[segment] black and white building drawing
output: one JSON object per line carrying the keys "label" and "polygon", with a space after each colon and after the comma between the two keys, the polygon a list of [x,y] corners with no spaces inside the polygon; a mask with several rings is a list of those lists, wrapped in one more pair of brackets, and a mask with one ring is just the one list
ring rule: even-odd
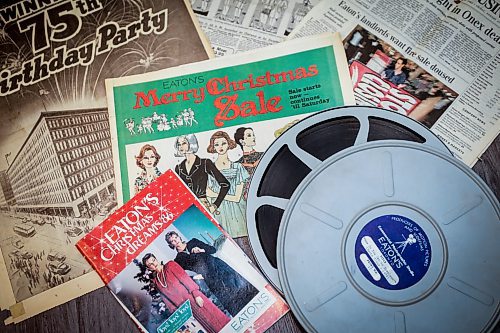
{"label": "black and white building drawing", "polygon": [[91,217],[99,213],[98,209],[102,209],[102,205],[114,201],[113,171],[110,136],[107,109],[82,110],[43,112],[24,144],[12,161],[6,173],[14,194],[15,204],[9,208],[19,212],[47,215],[81,217]]}
{"label": "black and white building drawing", "polygon": [[77,240],[105,218],[117,205],[115,192],[108,113],[106,108],[42,112],[16,154],[11,154],[7,160],[8,168],[0,172],[0,236],[0,248],[8,265],[7,270],[16,300],[20,301],[75,278],[91,270],[89,266],[73,245]]}

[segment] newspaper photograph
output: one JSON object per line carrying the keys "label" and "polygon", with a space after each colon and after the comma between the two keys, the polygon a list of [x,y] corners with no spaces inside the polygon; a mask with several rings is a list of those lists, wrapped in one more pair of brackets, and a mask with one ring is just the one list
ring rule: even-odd
{"label": "newspaper photograph", "polygon": [[[453,1],[379,2],[331,0],[323,0],[311,10],[288,38],[302,37],[328,31],[342,34],[349,61],[358,104],[379,106],[402,112],[428,126],[438,137],[444,141],[455,156],[472,167],[500,132],[500,73],[499,68],[500,52],[500,5],[490,1]],[[402,99],[394,96],[393,92],[405,95]]]}
{"label": "newspaper photograph", "polygon": [[[373,35],[359,25],[353,32],[346,37],[344,45],[349,64],[355,97],[358,104],[379,107],[404,114],[422,123],[430,128],[456,98],[458,94],[433,75],[424,70],[414,62],[408,59],[389,44]],[[353,45],[352,41],[356,41],[360,38],[366,41],[366,46]]]}
{"label": "newspaper photograph", "polygon": [[216,56],[222,56],[272,45],[284,40],[300,22],[319,0],[190,0],[193,9],[196,14],[201,26],[211,43]]}
{"label": "newspaper photograph", "polygon": [[75,247],[75,243],[117,207],[108,116],[105,93],[104,79],[142,73],[210,58],[213,53],[198,24],[189,3],[183,0],[139,1],[95,0],[78,2],[70,1],[11,1],[0,4],[0,115],[0,308],[10,310],[11,316],[5,320],[7,324],[18,322],[103,286],[98,276]]}
{"label": "newspaper photograph", "polygon": [[246,203],[250,179],[264,152],[281,133],[296,122],[313,113],[333,107],[355,104],[344,51],[338,34],[327,33],[321,35],[285,42],[262,49],[142,75],[106,80],[113,149],[115,173],[122,176],[116,181],[118,202],[125,202],[138,193],[167,170],[174,170],[233,238],[248,236],[246,221]]}

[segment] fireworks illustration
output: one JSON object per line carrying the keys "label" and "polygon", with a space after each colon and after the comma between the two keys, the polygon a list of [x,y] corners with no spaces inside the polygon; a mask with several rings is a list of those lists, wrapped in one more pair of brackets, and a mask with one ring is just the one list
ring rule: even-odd
{"label": "fireworks illustration", "polygon": [[[15,46],[15,50],[4,52],[6,51],[0,51],[0,57],[2,60],[2,70],[8,69],[11,73],[15,73],[21,70],[23,63],[28,60],[33,55],[27,50],[27,46],[23,45],[19,48],[16,44],[12,44]],[[1,48],[4,49],[3,46],[5,45],[1,45]],[[12,43],[7,43],[10,44]]]}
{"label": "fireworks illustration", "polygon": [[[80,102],[86,102],[98,100],[104,97],[104,88],[103,79],[111,76],[100,77],[105,67],[109,66],[108,60],[114,56],[117,50],[109,50],[111,51],[97,57],[92,63],[87,66],[77,66],[69,68],[55,75],[49,80],[45,80],[39,88],[45,88],[55,93],[51,95],[49,104],[57,105],[76,104]],[[142,8],[141,3],[137,0],[124,0],[120,1],[109,1],[103,4],[103,8],[84,20],[79,34],[74,38],[66,42],[66,48],[70,49],[90,43],[96,43],[96,32],[99,27],[110,22],[114,22],[121,26],[125,26],[137,19]]]}
{"label": "fireworks illustration", "polygon": [[[168,49],[179,39],[175,38],[167,40],[155,34],[150,34],[128,43],[125,47],[113,49],[96,57],[93,62],[85,66],[76,65],[65,69],[29,87],[25,87],[18,92],[22,97],[27,93],[41,98],[45,109],[59,109],[63,106],[79,105],[91,103],[99,103],[105,98],[104,79],[132,74],[137,74],[170,66],[169,62],[173,63],[179,59],[168,57]],[[96,48],[96,32],[98,28],[108,23],[113,22],[124,27],[137,20],[144,8],[166,8],[167,1],[118,0],[118,1],[102,1],[103,8],[84,18],[78,35],[64,43],[67,51],[89,44]],[[15,73],[22,69],[23,63],[34,56],[31,50],[31,40],[26,35],[16,36],[11,36],[3,26],[0,30],[0,45],[4,51],[0,51],[1,66],[2,70],[8,69],[11,73]],[[46,62],[52,58],[56,49],[62,45],[53,43],[44,53]],[[18,46],[15,40],[22,41],[22,45]],[[8,99],[4,97],[4,101],[8,103]]]}
{"label": "fireworks illustration", "polygon": [[[174,63],[179,59],[168,56],[173,44],[181,42],[180,38],[171,38],[158,42],[159,40],[158,36],[153,36],[153,38],[147,41],[145,45],[142,43],[134,41],[130,43],[130,47],[123,48],[123,56],[129,59],[128,64],[128,68],[122,72],[120,76],[124,76],[134,74],[143,73],[165,67],[165,64]],[[120,61],[117,58],[114,63]]]}
{"label": "fireworks illustration", "polygon": [[0,27],[0,42],[5,42],[14,43],[14,42],[6,30],[6,28],[4,27]]}

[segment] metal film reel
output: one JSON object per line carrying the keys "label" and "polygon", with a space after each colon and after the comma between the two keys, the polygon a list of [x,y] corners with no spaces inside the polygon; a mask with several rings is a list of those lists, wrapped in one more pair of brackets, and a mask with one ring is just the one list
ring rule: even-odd
{"label": "metal film reel", "polygon": [[441,150],[411,142],[379,141],[350,148],[326,160],[306,177],[291,197],[284,214],[279,231],[277,254],[279,275],[284,294],[294,313],[308,332],[491,332],[498,322],[500,308],[499,259],[500,209],[498,201],[485,183],[464,164]]}
{"label": "metal film reel", "polygon": [[263,156],[252,178],[247,205],[247,223],[251,247],[261,269],[276,289],[281,290],[277,269],[276,247],[279,227],[284,210],[295,190],[306,176],[326,159],[348,148],[373,141],[388,140],[398,140],[415,142],[441,150],[446,153],[451,154],[445,145],[428,129],[421,124],[403,115],[378,108],[359,106],[348,106],[323,111],[304,119],[290,128],[274,141]]}

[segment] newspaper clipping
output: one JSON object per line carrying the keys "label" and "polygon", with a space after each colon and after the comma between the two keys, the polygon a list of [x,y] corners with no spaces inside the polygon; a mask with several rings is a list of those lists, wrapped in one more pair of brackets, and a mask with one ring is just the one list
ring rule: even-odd
{"label": "newspaper clipping", "polygon": [[329,31],[337,31],[341,33],[348,58],[357,104],[377,106],[401,112],[425,124],[444,141],[456,157],[472,167],[500,132],[500,73],[499,69],[500,53],[500,4],[496,1],[477,0],[469,1],[432,0],[407,2],[397,1],[363,1],[323,0],[309,12],[289,37],[294,38]]}
{"label": "newspaper clipping", "polygon": [[196,14],[202,28],[208,37],[217,56],[221,56],[263,47],[283,41],[307,14],[320,0],[190,0],[193,9]]}

